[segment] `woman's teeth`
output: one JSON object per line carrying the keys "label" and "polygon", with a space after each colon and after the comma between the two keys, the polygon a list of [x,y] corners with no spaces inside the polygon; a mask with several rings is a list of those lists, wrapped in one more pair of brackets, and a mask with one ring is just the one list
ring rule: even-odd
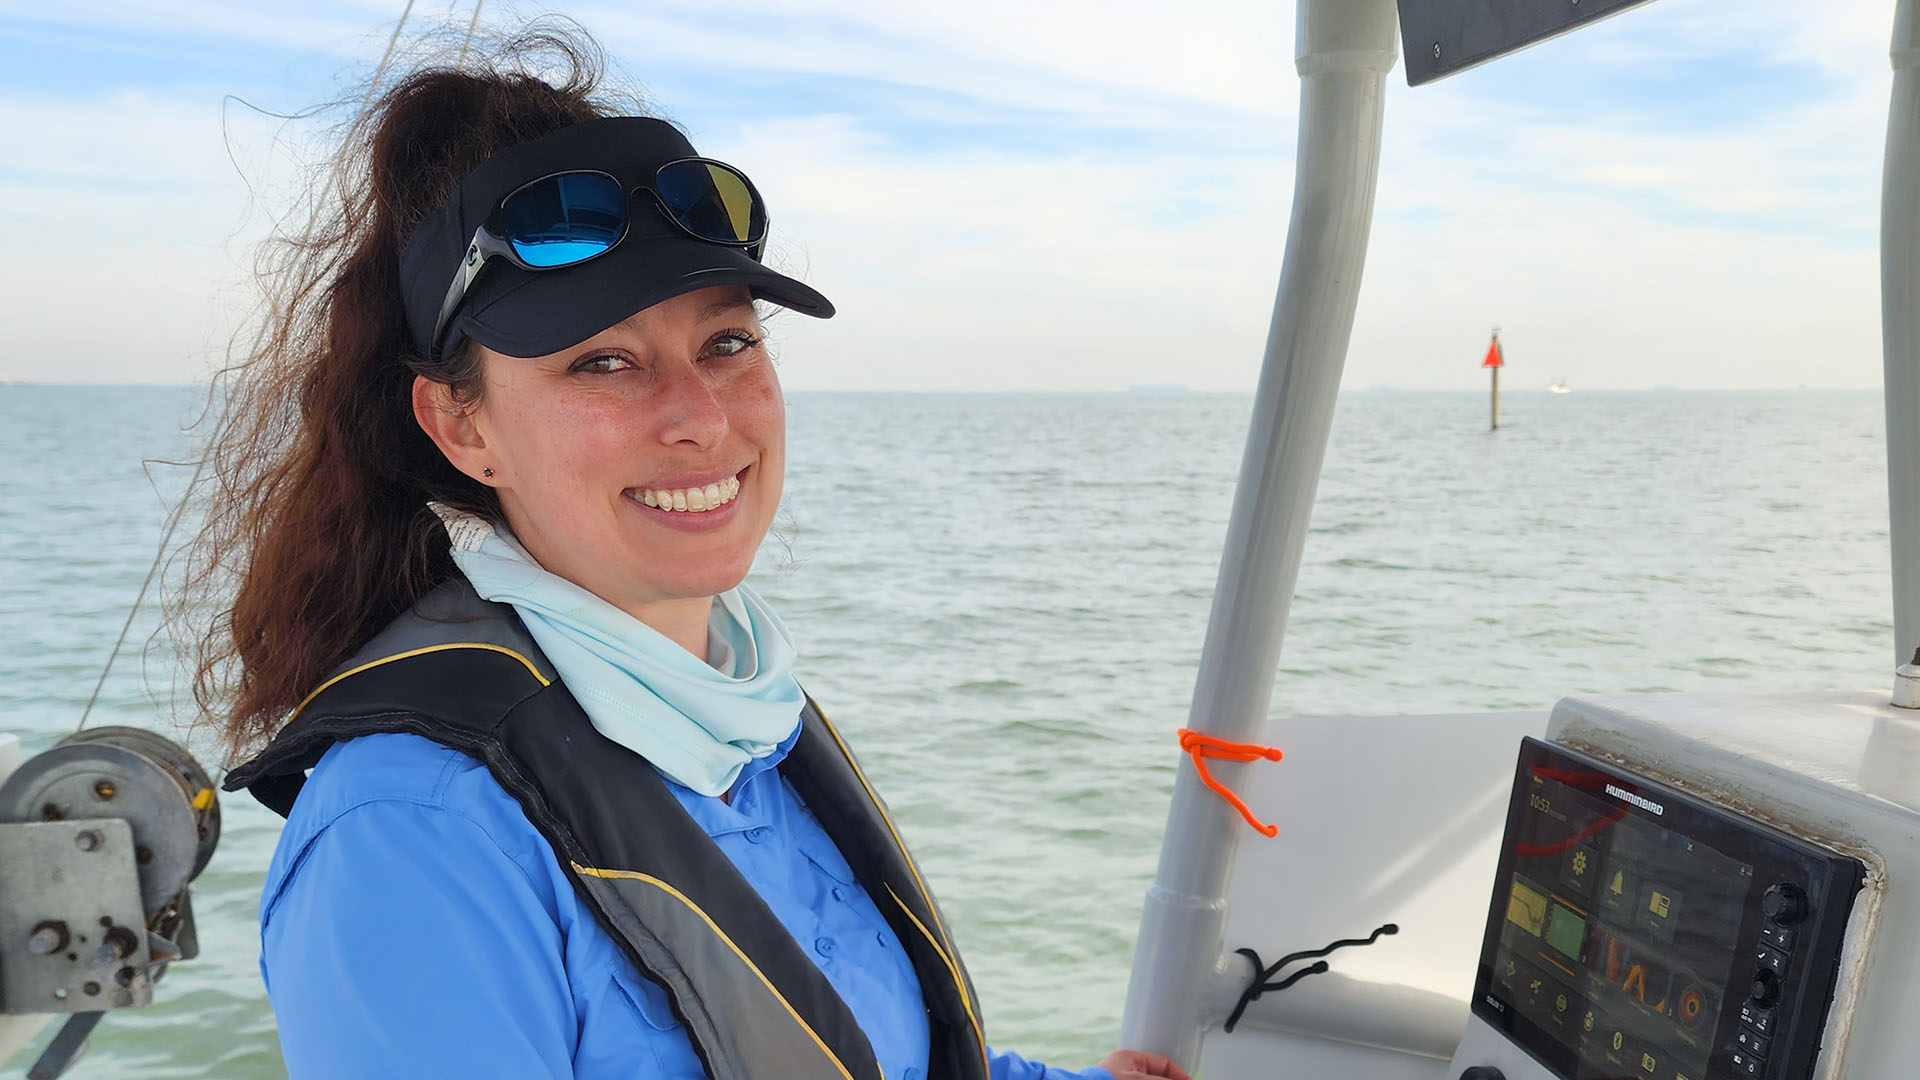
{"label": "woman's teeth", "polygon": [[716,509],[730,502],[737,497],[740,487],[738,477],[730,476],[721,481],[703,486],[672,490],[640,489],[637,500],[648,506],[678,512],[704,512]]}

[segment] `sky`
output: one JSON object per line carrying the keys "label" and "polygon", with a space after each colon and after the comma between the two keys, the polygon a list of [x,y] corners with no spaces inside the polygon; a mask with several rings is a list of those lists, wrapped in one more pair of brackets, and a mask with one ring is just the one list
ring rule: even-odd
{"label": "sky", "polygon": [[[701,152],[742,166],[767,198],[775,230],[769,260],[830,295],[841,313],[828,322],[781,314],[769,326],[789,390],[1122,390],[1142,384],[1249,390],[1257,378],[1290,210],[1298,96],[1291,4],[1275,0],[729,0],[634,0],[542,6],[490,0],[482,24],[503,27],[555,11],[587,28],[659,111],[683,125]],[[1661,0],[1445,81],[1410,89],[1399,66],[1389,77],[1378,205],[1343,388],[1476,389],[1489,329],[1500,326],[1510,388],[1539,388],[1560,377],[1577,389],[1871,387],[1880,385],[1877,228],[1894,0]],[[0,380],[148,383],[201,381],[252,323],[252,246],[285,214],[302,175],[324,159],[334,111],[288,120],[325,102],[358,101],[406,0],[84,0],[71,4],[0,1]],[[401,67],[425,50],[420,34],[461,35],[473,0],[415,0],[401,37]]]}

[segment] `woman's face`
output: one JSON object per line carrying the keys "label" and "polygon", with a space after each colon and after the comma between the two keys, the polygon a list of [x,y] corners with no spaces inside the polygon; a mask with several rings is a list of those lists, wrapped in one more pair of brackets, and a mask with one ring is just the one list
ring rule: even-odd
{"label": "woman's face", "polygon": [[[483,350],[484,393],[466,418],[472,430],[455,466],[496,488],[513,533],[544,567],[633,614],[673,600],[711,596],[741,583],[774,516],[783,489],[785,405],[748,292],[741,287],[713,287],[666,300],[567,350],[529,360]],[[436,435],[453,460],[456,451]]]}

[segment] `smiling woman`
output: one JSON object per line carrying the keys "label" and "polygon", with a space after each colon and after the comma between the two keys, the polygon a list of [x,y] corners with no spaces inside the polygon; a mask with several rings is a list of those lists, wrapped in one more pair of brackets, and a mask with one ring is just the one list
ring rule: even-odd
{"label": "smiling woman", "polygon": [[[786,439],[783,401],[755,305],[764,301],[825,318],[833,307],[815,290],[762,265],[766,204],[739,170],[698,156],[681,132],[600,92],[594,47],[581,35],[542,33],[467,68],[425,67],[401,78],[349,132],[325,210],[309,232],[283,242],[263,345],[237,369],[211,461],[220,476],[185,601],[219,614],[200,638],[199,699],[246,759],[227,778],[287,818],[262,894],[262,967],[292,1076],[486,1076],[1015,1080],[1187,1076],[1166,1059],[1124,1050],[1077,1074],[989,1049],[974,988],[926,881],[846,744],[798,684],[788,630],[743,580],[782,498]],[[558,59],[561,78],[528,74],[530,64]]]}
{"label": "smiling woman", "polygon": [[513,358],[481,346],[485,390],[477,402],[458,404],[447,385],[417,376],[412,397],[418,422],[456,468],[491,485],[513,534],[540,565],[601,597],[695,653],[706,650],[708,600],[742,581],[778,507],[784,473],[784,411],[780,388],[746,287],[715,286],[666,299],[566,350],[536,358]]}

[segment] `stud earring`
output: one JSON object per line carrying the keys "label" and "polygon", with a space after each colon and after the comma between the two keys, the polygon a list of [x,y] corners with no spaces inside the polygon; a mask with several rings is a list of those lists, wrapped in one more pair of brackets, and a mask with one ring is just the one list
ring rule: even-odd
{"label": "stud earring", "polygon": [[483,471],[483,476],[487,478],[493,477],[495,471],[490,468],[485,468]]}

